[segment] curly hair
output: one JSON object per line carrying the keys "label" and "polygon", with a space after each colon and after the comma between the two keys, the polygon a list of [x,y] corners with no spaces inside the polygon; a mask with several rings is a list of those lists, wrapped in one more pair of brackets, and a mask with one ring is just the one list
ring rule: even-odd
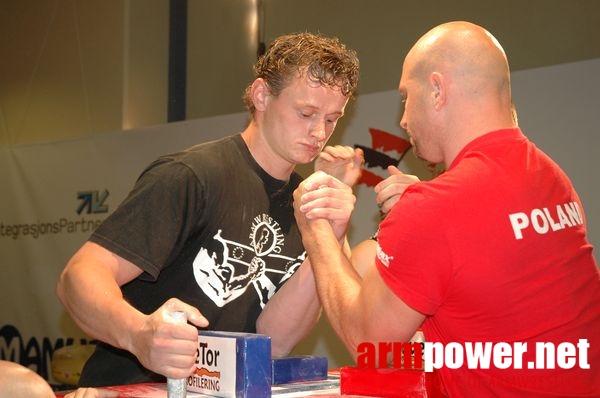
{"label": "curly hair", "polygon": [[[355,51],[347,48],[338,38],[305,32],[280,36],[275,39],[254,66],[255,78],[262,78],[266,81],[271,93],[277,97],[287,85],[289,81],[300,74],[305,73],[310,80],[325,86],[338,87],[345,96],[352,97],[357,88],[359,76],[359,62]],[[251,114],[256,110],[250,96],[251,83],[246,89],[243,96],[244,101]]]}

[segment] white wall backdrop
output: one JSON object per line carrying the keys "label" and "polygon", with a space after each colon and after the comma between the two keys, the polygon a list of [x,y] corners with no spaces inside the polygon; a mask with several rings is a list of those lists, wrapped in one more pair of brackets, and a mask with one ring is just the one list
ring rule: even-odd
{"label": "white wall backdrop", "polygon": [[[142,168],[160,154],[239,131],[244,127],[246,114],[236,114],[158,126],[138,130],[98,135],[69,141],[0,148],[0,270],[0,301],[0,358],[20,362],[49,378],[49,363],[52,351],[65,345],[88,340],[74,325],[65,313],[54,294],[55,282],[66,261],[85,240],[94,226],[116,207],[128,192]],[[600,107],[600,59],[513,73],[513,97],[518,108],[520,125],[526,134],[557,161],[571,177],[584,203],[591,243],[600,245],[600,194],[595,162],[600,144],[598,114]],[[358,96],[330,143],[374,147],[369,129],[375,128],[399,137],[405,136],[398,126],[400,115],[400,103],[396,90]],[[332,367],[350,363],[350,358],[329,328],[324,318],[310,337],[293,352],[328,356]],[[356,243],[375,232],[378,216],[371,189],[365,185],[357,187],[358,204],[352,228],[351,242]],[[409,152],[402,160],[399,168],[425,179],[432,177],[428,169]],[[401,155],[392,150],[378,150],[380,154],[397,160]],[[384,176],[384,171],[372,164],[368,171]],[[310,171],[310,166],[299,169],[304,174]]]}

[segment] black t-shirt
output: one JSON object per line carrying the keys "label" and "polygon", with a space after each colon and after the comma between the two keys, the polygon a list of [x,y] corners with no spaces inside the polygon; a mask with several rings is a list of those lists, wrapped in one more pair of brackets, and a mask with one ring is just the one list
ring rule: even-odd
{"label": "black t-shirt", "polygon": [[[178,153],[162,156],[146,168],[125,200],[92,235],[90,239],[142,268],[144,274],[122,287],[124,298],[143,313],[152,313],[169,298],[176,297],[198,308],[209,321],[211,330],[246,332],[256,332],[255,322],[266,302],[296,270],[305,256],[293,213],[293,192],[302,178],[294,172],[288,181],[280,181],[267,174],[254,160],[240,134],[219,140],[198,145]],[[143,369],[134,355],[100,343],[98,348],[86,365],[80,380],[81,386],[96,386],[135,383],[165,379]]]}

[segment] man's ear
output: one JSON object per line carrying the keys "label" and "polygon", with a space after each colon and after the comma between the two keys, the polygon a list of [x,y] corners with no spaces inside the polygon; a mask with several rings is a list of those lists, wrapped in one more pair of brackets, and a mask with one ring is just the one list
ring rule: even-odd
{"label": "man's ear", "polygon": [[258,78],[254,80],[251,86],[251,96],[255,109],[259,111],[264,111],[266,107],[267,100],[270,95],[270,91],[266,81],[262,78]]}
{"label": "man's ear", "polygon": [[445,82],[443,75],[437,72],[433,72],[430,77],[430,81],[432,92],[432,102],[436,110],[438,110],[444,105],[446,101],[446,97]]}

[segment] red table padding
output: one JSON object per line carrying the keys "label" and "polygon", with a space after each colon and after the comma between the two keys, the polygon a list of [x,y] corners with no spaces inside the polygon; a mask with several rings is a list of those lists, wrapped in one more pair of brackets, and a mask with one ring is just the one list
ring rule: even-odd
{"label": "red table padding", "polygon": [[341,394],[351,395],[374,396],[384,398],[441,398],[442,396],[439,377],[436,371],[432,372],[424,372],[423,370],[411,369],[343,367],[340,370],[340,388]]}

